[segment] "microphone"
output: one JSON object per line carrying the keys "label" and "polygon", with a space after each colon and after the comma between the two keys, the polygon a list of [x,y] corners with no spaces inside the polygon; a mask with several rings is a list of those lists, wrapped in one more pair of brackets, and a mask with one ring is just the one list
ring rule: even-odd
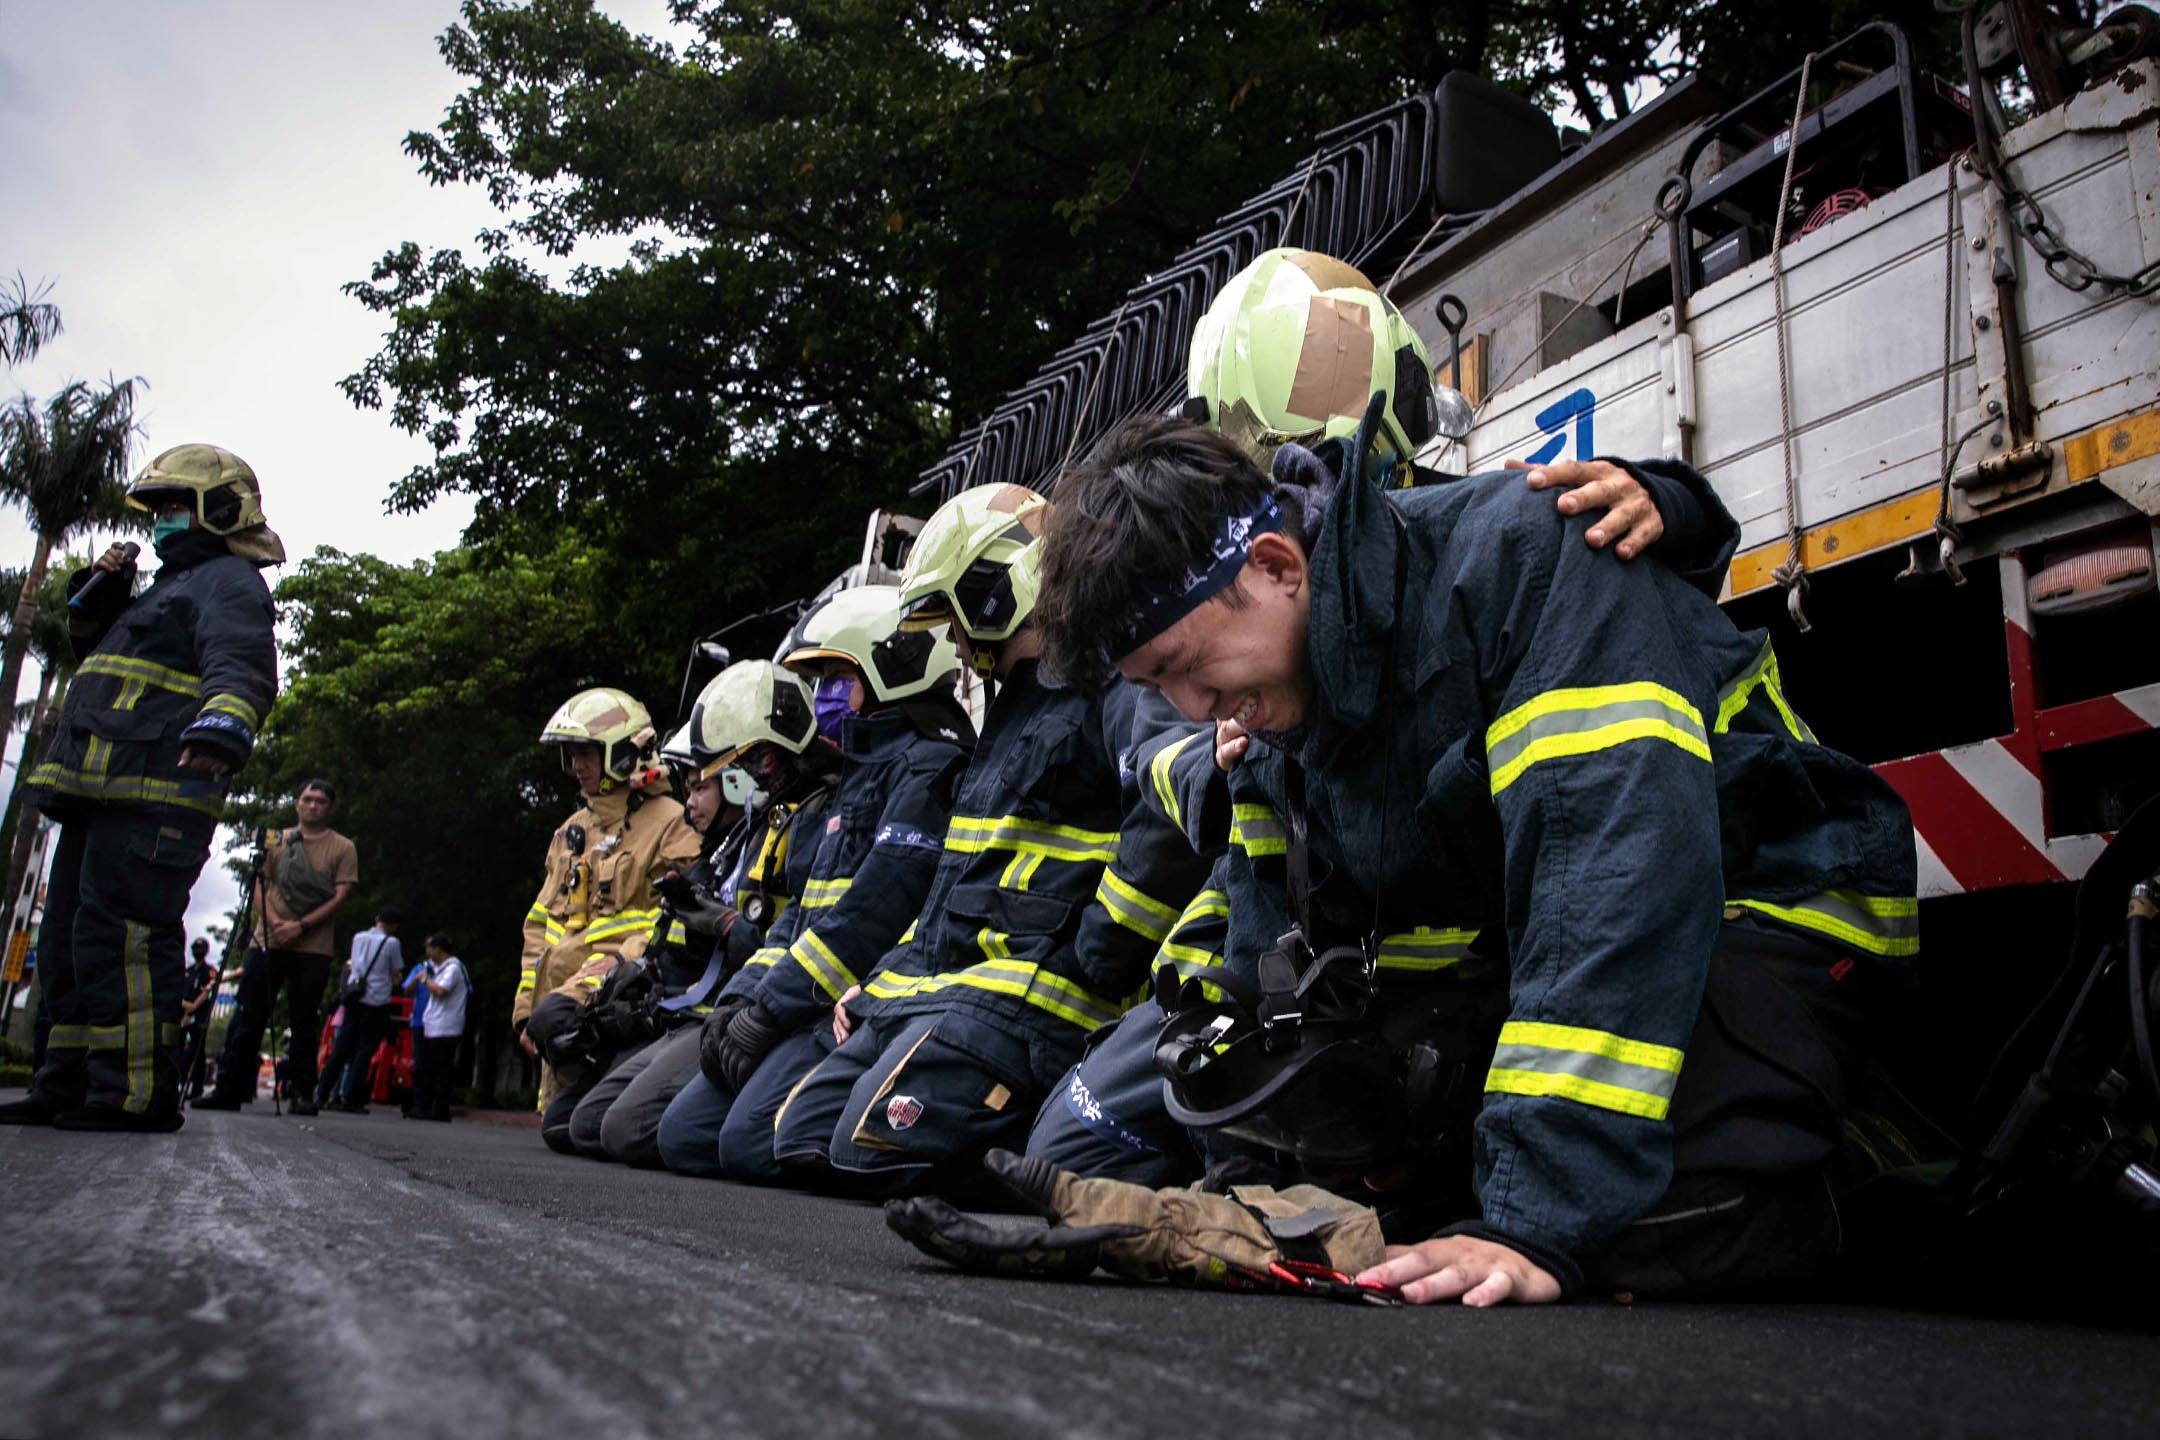
{"label": "microphone", "polygon": [[[86,608],[87,602],[98,589],[115,571],[98,570],[91,577],[68,601],[68,606],[72,611]],[[131,567],[140,553],[140,546],[134,542],[124,542],[120,546],[127,567]]]}

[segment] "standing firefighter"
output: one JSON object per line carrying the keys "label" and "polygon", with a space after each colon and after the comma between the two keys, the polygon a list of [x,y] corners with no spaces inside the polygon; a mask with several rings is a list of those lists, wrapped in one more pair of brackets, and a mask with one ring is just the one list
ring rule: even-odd
{"label": "standing firefighter", "polygon": [[[645,707],[623,691],[596,687],[573,696],[547,721],[540,743],[561,747],[564,768],[575,778],[584,802],[551,837],[542,887],[526,917],[519,989],[513,1005],[512,1023],[529,1055],[550,1035],[572,1024],[632,940],[641,945],[660,911],[651,883],[674,867],[689,866],[699,855],[699,839],[670,795],[664,769],[640,766],[640,756],[656,734]],[[567,1149],[570,1111],[598,1074],[559,1075],[550,1066],[542,1079],[543,1135],[554,1148]]]}
{"label": "standing firefighter", "polygon": [[273,605],[258,567],[283,561],[282,545],[264,521],[255,474],[238,456],[217,447],[192,443],[163,452],[130,484],[128,503],[155,514],[154,547],[162,564],[147,592],[131,599],[133,561],[117,546],[71,580],[70,635],[81,661],[48,756],[29,776],[26,800],[60,822],[39,964],[53,1026],[49,1048],[27,1098],[0,1110],[0,1119],[86,1130],[166,1131],[180,1128],[178,1042],[183,980],[183,918],[224,804],[228,776],[246,762],[276,689]]}

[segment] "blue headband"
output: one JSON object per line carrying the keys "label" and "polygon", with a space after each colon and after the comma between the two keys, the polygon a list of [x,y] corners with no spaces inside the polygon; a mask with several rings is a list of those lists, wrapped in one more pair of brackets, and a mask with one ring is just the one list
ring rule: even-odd
{"label": "blue headband", "polygon": [[1232,583],[1244,567],[1254,540],[1260,535],[1282,531],[1282,516],[1272,496],[1264,493],[1250,510],[1216,519],[1207,555],[1165,590],[1144,584],[1136,588],[1133,610],[1117,656],[1128,655],[1159,636]]}

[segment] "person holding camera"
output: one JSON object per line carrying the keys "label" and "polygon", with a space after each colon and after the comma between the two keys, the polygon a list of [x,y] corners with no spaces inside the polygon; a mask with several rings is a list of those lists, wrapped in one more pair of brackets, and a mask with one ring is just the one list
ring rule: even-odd
{"label": "person holding camera", "polygon": [[198,1109],[233,1110],[252,1100],[262,1038],[280,988],[285,988],[293,1032],[303,1040],[290,1059],[295,1115],[314,1114],[315,1050],[312,1041],[319,1027],[320,1005],[334,960],[334,917],[356,888],[359,874],[356,847],[328,824],[337,800],[331,781],[317,777],[305,783],[295,801],[297,824],[266,838],[253,897],[252,929],[256,942],[244,961],[233,1017],[220,1059],[218,1079],[209,1096],[192,1102]]}
{"label": "person holding camera", "polygon": [[0,1123],[52,1126],[71,1131],[170,1132],[182,1126],[178,1040],[184,984],[184,921],[193,885],[207,861],[232,774],[245,766],[276,692],[274,607],[259,568],[283,561],[282,544],[265,522],[256,475],[236,454],[218,447],[189,443],[160,453],[127,487],[127,504],[150,513],[159,570],[142,595],[133,594],[135,545],[116,545],[70,579],[69,640],[78,660],[50,749],[21,782],[24,804],[58,822],[37,970],[51,1029],[28,1096],[0,1108]]}
{"label": "person holding camera", "polygon": [[[392,991],[396,975],[403,970],[402,950],[395,934],[402,918],[394,909],[378,911],[374,927],[354,937],[341,992],[344,1018],[315,1096],[315,1105],[353,1114],[368,1114],[365,1100],[369,1061],[389,1030]],[[297,1031],[304,1046],[306,1033]]]}

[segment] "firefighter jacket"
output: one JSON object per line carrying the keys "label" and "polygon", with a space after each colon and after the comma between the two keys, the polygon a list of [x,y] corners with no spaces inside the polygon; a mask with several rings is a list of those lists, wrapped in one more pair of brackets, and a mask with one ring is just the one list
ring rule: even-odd
{"label": "firefighter jacket", "polygon": [[641,792],[618,786],[587,801],[550,837],[543,883],[525,919],[519,986],[513,1005],[512,1025],[523,1025],[538,995],[562,990],[584,1000],[599,988],[601,976],[572,977],[592,957],[641,951],[661,911],[651,883],[670,870],[694,864],[702,846],[661,777]]}
{"label": "firefighter jacket", "polygon": [[722,875],[715,889],[721,900],[736,907],[741,916],[728,932],[724,970],[729,982],[721,994],[741,993],[738,984],[749,961],[771,949],[771,937],[793,923],[792,918],[810,893],[824,834],[839,798],[840,779],[826,773],[790,791],[788,798],[771,803],[748,819],[722,848]]}
{"label": "firefighter jacket", "polygon": [[[57,817],[91,806],[118,806],[200,823],[222,813],[226,780],[178,766],[183,747],[214,751],[236,768],[245,763],[276,692],[273,604],[257,565],[230,553],[221,537],[192,531],[168,539],[160,549],[161,565],[145,592],[129,601],[123,574],[98,587],[91,616],[71,615],[71,639],[80,658],[46,754],[29,776],[28,802]],[[86,569],[71,577],[70,592],[80,590],[94,572]]]}
{"label": "firefighter jacket", "polygon": [[916,921],[938,866],[954,795],[975,736],[956,701],[937,726],[918,724],[918,714],[896,708],[843,721],[844,769],[837,796],[813,846],[797,844],[815,858],[798,901],[768,934],[765,944],[729,983],[727,994],[747,994],[783,1025],[792,1029],[818,1021],[889,952]]}
{"label": "firefighter jacket", "polygon": [[954,1007],[1004,1032],[1033,1036],[1030,1051],[1042,1085],[1055,1084],[1088,1033],[1114,1020],[1143,993],[1153,957],[1207,868],[1180,832],[1142,804],[1131,762],[1141,744],[1172,725],[1187,730],[1164,701],[1120,682],[1096,697],[1042,682],[1031,659],[1014,667],[990,708],[980,742],[958,785],[940,857],[911,940],[887,954],[850,1008],[864,1016],[913,1014]]}
{"label": "firefighter jacket", "polygon": [[1866,963],[1900,967],[1918,950],[1914,842],[1904,805],[1867,767],[1819,745],[1785,702],[1766,637],[1737,630],[1708,597],[1664,565],[1622,564],[1582,543],[1587,517],[1555,525],[1549,500],[1500,475],[1386,498],[1372,485],[1341,483],[1313,542],[1308,642],[1315,697],[1298,733],[1253,748],[1230,779],[1219,774],[1204,739],[1148,756],[1151,793],[1203,843],[1262,858],[1287,850],[1293,789],[1302,792],[1312,874],[1316,943],[1370,939],[1382,963],[1444,971],[1472,955],[1477,931],[1495,931],[1507,1006],[1475,1133],[1475,1178],[1485,1225],[1532,1248],[1578,1256],[1637,1217],[1665,1192],[1673,1168],[1668,1114],[1722,918],[1745,913],[1834,943]]}

